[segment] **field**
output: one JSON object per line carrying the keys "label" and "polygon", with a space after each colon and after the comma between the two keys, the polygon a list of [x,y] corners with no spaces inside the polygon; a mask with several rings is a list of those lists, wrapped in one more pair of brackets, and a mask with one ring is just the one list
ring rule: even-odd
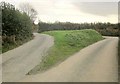
{"label": "field", "polygon": [[90,29],[86,29],[84,30],[71,30],[67,31],[69,30],[63,31],[52,31],[44,32],[44,34],[46,34],[50,35],[54,37],[54,46],[52,47],[51,48],[49,51],[47,56],[43,58],[42,63],[41,63],[38,65],[27,74],[35,74],[39,72],[44,71],[58,64],[66,59],[70,56],[77,52],[83,48],[96,42],[103,39],[101,35],[97,32],[94,30]]}

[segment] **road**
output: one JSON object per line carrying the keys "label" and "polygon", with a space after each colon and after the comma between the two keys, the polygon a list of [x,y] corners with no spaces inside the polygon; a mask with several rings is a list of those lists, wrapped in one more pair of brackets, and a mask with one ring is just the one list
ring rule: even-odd
{"label": "road", "polygon": [[35,33],[34,32],[35,38],[29,42],[26,43],[19,47],[9,51],[3,54],[2,55],[2,81],[5,82],[10,82],[17,81],[24,77],[28,72],[38,64],[39,64],[42,59],[42,56],[45,56],[46,53],[49,48],[54,44],[54,40],[53,37],[47,35]]}
{"label": "road", "polygon": [[38,74],[34,75],[29,75],[24,77],[20,82],[117,82],[118,80],[118,60],[117,55],[118,49],[117,51],[118,43],[118,38],[116,37],[107,37],[107,39],[100,41],[85,48],[81,50],[77,53],[70,57],[66,60],[57,66],[48,70],[43,73]]}

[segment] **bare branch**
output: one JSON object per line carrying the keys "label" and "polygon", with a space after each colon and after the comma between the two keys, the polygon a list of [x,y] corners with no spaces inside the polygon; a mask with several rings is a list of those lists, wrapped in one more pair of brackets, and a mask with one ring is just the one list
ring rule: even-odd
{"label": "bare branch", "polygon": [[35,21],[37,13],[37,11],[28,3],[21,3],[19,6],[21,11],[25,13],[29,16],[32,21]]}

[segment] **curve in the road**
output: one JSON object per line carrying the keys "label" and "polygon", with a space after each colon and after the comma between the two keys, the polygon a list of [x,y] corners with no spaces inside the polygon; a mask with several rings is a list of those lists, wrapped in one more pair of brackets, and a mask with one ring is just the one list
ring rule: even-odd
{"label": "curve in the road", "polygon": [[2,54],[2,78],[3,82],[12,82],[17,81],[24,77],[26,73],[36,66],[38,64],[39,64],[42,58],[43,55],[44,57],[46,53],[50,47],[54,44],[54,40],[52,36],[51,38],[51,36],[42,34],[34,33],[35,37],[34,39],[27,43],[26,43],[19,47],[14,49]]}

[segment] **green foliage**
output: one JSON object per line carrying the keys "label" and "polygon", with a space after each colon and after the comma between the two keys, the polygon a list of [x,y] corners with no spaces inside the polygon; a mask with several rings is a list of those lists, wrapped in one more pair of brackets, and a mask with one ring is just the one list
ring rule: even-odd
{"label": "green foliage", "polygon": [[79,24],[77,23],[63,22],[49,23],[45,23],[41,22],[37,25],[39,25],[39,31],[38,32],[48,31],[57,30],[74,30],[89,29],[93,29],[97,31],[103,35],[116,36],[118,36],[118,24],[103,23],[83,23]]}
{"label": "green foliage", "polygon": [[32,23],[29,16],[25,13],[22,13],[18,10],[12,5],[8,3],[2,2],[0,4],[0,8],[2,11],[2,43],[3,51],[6,51],[15,47],[16,46],[17,46],[25,42],[27,42],[25,41],[31,39],[32,35]]}
{"label": "green foliage", "polygon": [[69,31],[52,31],[44,32],[44,34],[46,34],[50,35],[54,37],[54,41],[55,43],[54,45],[48,53],[48,55],[43,59],[42,63],[39,63],[41,64],[37,66],[32,70],[28,73],[30,74],[34,74],[41,71],[45,70],[56,64],[60,63],[60,62],[65,60],[67,58],[73,54],[77,52],[81,49],[91,44],[103,39],[101,35],[97,32],[94,30],[88,29],[84,29],[86,30],[75,30],[71,31],[73,30]]}

